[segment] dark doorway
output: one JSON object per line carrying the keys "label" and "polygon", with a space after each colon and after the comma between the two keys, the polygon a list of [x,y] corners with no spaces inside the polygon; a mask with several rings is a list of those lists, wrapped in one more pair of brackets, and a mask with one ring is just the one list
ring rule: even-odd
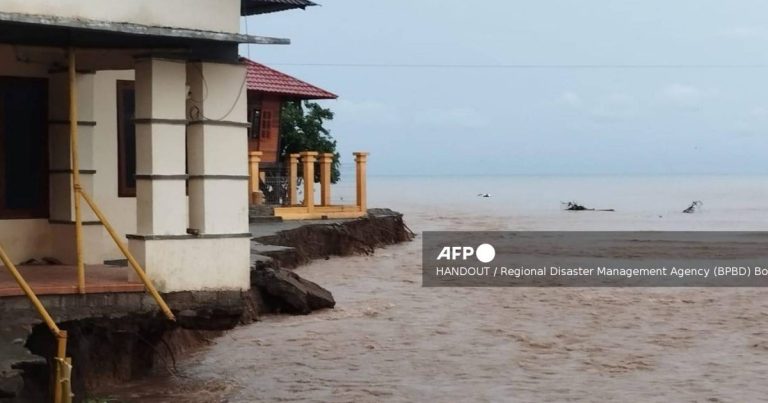
{"label": "dark doorway", "polygon": [[118,163],[118,193],[119,197],[136,197],[136,135],[134,119],[135,117],[135,81],[117,80],[117,87]]}
{"label": "dark doorway", "polygon": [[47,140],[48,124],[47,110],[48,94],[48,84],[46,79],[11,77],[0,77],[0,219],[43,218],[48,217],[48,144]]}

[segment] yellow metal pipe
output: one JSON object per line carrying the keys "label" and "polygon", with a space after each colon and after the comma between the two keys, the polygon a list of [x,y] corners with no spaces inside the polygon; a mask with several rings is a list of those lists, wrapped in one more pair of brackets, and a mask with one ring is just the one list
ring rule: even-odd
{"label": "yellow metal pipe", "polygon": [[83,256],[83,249],[82,220],[79,194],[81,189],[80,180],[78,148],[78,98],[76,78],[76,58],[74,48],[69,48],[69,64],[68,68],[69,88],[69,108],[70,140],[72,179],[73,192],[75,216],[75,234],[76,248],[77,270],[77,285],[79,293],[85,294],[85,270]]}
{"label": "yellow metal pipe", "polygon": [[81,189],[80,194],[96,215],[135,271],[142,281],[149,292],[169,320],[175,320],[175,317],[168,306],[154,286],[146,275],[143,269],[130,252],[127,247],[122,241],[107,219],[87,193]]}
{"label": "yellow metal pipe", "polygon": [[21,275],[16,267],[12,262],[2,247],[0,245],[0,259],[13,277],[19,286],[30,300],[37,311],[53,334],[58,337],[62,331],[61,331],[36,295]]}
{"label": "yellow metal pipe", "polygon": [[72,362],[71,357],[66,357],[64,363],[66,369],[66,373],[63,377],[63,388],[62,392],[63,396],[62,403],[71,403],[73,395],[71,391],[72,389],[71,374],[72,376]]}
{"label": "yellow metal pipe", "polygon": [[64,383],[67,381],[64,375],[66,371],[64,367],[66,364],[66,355],[67,331],[61,331],[56,335],[57,341],[57,353],[54,361],[55,365],[55,371],[54,398],[53,396],[54,403],[62,403],[64,400],[68,389]]}

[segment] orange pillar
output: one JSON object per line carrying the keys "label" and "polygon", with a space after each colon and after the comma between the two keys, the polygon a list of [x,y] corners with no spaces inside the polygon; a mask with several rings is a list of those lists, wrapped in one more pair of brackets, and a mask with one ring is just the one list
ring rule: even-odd
{"label": "orange pillar", "polygon": [[308,213],[314,212],[314,166],[319,152],[308,151],[300,153],[301,160],[303,165],[304,197],[304,205]]}
{"label": "orange pillar", "polygon": [[364,213],[367,211],[367,189],[366,166],[369,153],[365,152],[356,152],[352,154],[355,156],[356,170],[356,203],[360,211]]}
{"label": "orange pillar", "polygon": [[331,206],[331,171],[334,154],[332,153],[322,153],[320,156],[320,172],[321,194],[321,206]]}
{"label": "orange pillar", "polygon": [[290,154],[287,159],[288,168],[289,172],[288,195],[288,205],[298,205],[297,194],[297,184],[298,180],[297,169],[299,154]]}
{"label": "orange pillar", "polygon": [[249,151],[249,201],[251,205],[260,204],[262,201],[260,195],[259,197],[260,191],[259,186],[260,182],[259,169],[259,164],[263,153],[260,151]]}

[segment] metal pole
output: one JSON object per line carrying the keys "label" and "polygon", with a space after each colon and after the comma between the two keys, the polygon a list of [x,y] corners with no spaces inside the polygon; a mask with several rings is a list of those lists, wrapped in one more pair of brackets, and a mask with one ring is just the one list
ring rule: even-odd
{"label": "metal pole", "polygon": [[51,331],[54,335],[58,336],[61,331],[28,284],[21,275],[16,267],[12,262],[2,247],[0,245],[0,259],[25,294],[30,300],[37,311]]}
{"label": "metal pole", "polygon": [[54,403],[62,403],[66,398],[64,395],[69,393],[68,389],[64,383],[67,378],[63,376],[66,371],[64,367],[66,364],[66,355],[67,331],[61,331],[56,335],[57,343],[57,352],[54,360],[55,366],[55,375],[54,398]]}
{"label": "metal pole", "polygon": [[80,180],[78,148],[78,99],[76,77],[76,58],[74,48],[70,47],[68,52],[69,56],[68,77],[69,75],[69,110],[70,140],[72,179],[73,192],[75,216],[75,234],[76,248],[77,270],[77,285],[79,293],[85,294],[85,270],[83,258],[82,231],[82,220],[79,194],[81,189]]}
{"label": "metal pole", "polygon": [[101,222],[118,247],[127,259],[149,292],[169,320],[175,320],[175,317],[168,306],[154,286],[146,275],[142,267],[135,259],[126,246],[122,241],[117,233],[108,221],[106,217],[100,210],[95,203],[87,193],[81,189],[80,194]]}

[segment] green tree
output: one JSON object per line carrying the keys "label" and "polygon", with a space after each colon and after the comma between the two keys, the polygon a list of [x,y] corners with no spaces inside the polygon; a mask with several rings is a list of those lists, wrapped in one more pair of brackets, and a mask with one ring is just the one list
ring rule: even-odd
{"label": "green tree", "polygon": [[[332,165],[331,182],[336,184],[340,177],[339,164],[339,154],[336,150],[337,144],[327,128],[323,126],[325,122],[333,119],[334,114],[330,109],[324,108],[314,102],[288,101],[283,103],[280,120],[280,160],[284,161],[289,154],[307,151],[316,151],[322,153],[334,153]],[[319,170],[315,169],[315,182],[319,182]]]}

